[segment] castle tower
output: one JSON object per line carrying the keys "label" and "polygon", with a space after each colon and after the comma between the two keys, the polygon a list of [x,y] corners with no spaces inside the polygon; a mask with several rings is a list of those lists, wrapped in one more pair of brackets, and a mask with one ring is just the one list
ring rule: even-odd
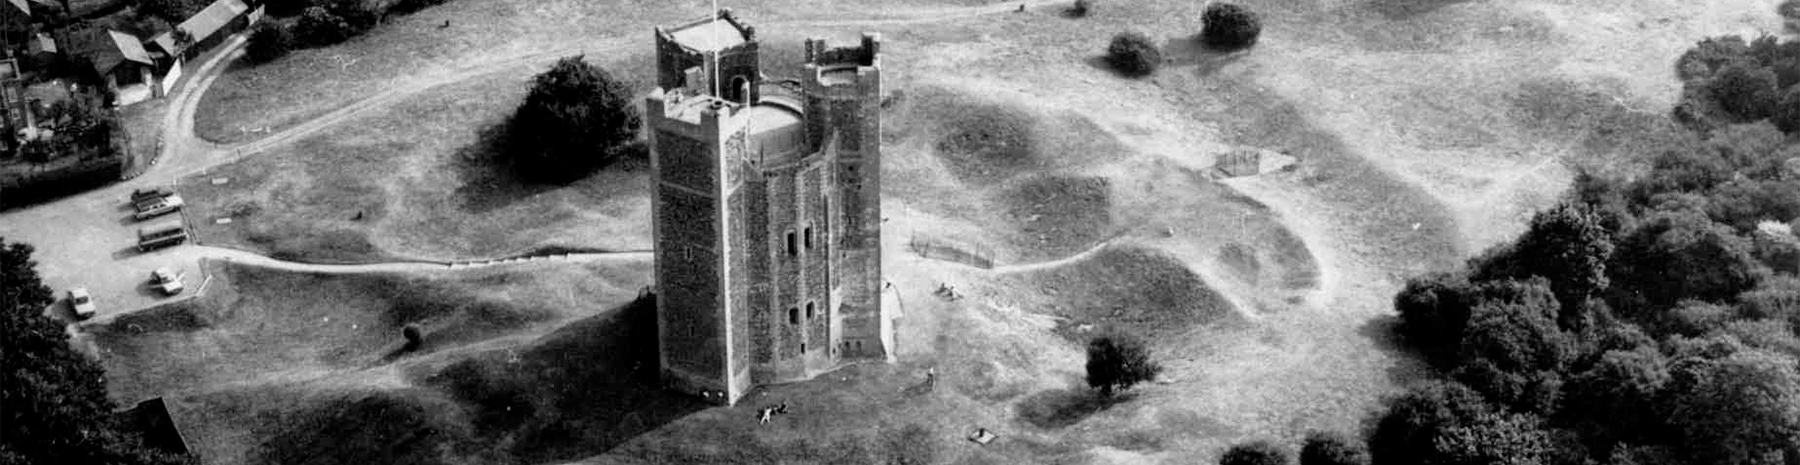
{"label": "castle tower", "polygon": [[[755,101],[757,84],[761,81],[758,50],[753,28],[740,20],[728,9],[721,9],[712,17],[669,28],[655,28],[658,76],[656,85],[665,89],[691,87],[706,90],[713,95],[715,68],[718,72],[717,96],[736,102]],[[689,84],[689,76],[698,76],[702,81]],[[747,86],[751,95],[742,94]],[[693,68],[698,68],[698,72],[689,72]]]}
{"label": "castle tower", "polygon": [[[687,42],[693,29],[740,24],[723,11],[718,17],[667,30],[658,28],[659,82],[665,85],[646,98],[646,126],[651,148],[659,353],[665,385],[728,405],[758,385],[806,380],[859,359],[884,359],[892,345],[890,323],[880,305],[879,220],[879,84],[875,37],[867,35],[861,47],[828,50],[822,41],[807,41],[810,77],[794,87],[761,82],[755,61],[734,64],[723,49],[716,64],[706,52],[695,67],[691,51],[707,49]],[[736,79],[737,85],[713,90],[708,70],[722,62],[721,80]],[[728,47],[754,59],[755,43],[748,34]]]}

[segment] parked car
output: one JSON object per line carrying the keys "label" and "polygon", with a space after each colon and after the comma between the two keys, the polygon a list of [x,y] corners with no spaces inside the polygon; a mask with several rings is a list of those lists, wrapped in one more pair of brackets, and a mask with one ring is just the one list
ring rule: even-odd
{"label": "parked car", "polygon": [[96,305],[92,300],[90,293],[85,287],[79,287],[68,290],[68,298],[74,314],[77,318],[87,318],[92,316],[96,310]]}
{"label": "parked car", "polygon": [[174,212],[180,210],[184,204],[183,199],[177,195],[171,195],[155,201],[145,208],[141,209],[136,215],[137,219],[142,220]]}
{"label": "parked car", "polygon": [[173,189],[169,187],[148,187],[134,190],[131,195],[131,201],[135,204],[150,199],[154,199],[174,195]]}
{"label": "parked car", "polygon": [[142,252],[146,252],[156,248],[177,244],[185,241],[188,237],[180,221],[170,221],[161,224],[140,228],[138,232],[139,241],[137,247]]}
{"label": "parked car", "polygon": [[166,295],[175,295],[180,293],[183,289],[183,285],[181,282],[181,276],[176,274],[173,270],[165,267],[154,270],[151,277],[151,284],[159,289]]}

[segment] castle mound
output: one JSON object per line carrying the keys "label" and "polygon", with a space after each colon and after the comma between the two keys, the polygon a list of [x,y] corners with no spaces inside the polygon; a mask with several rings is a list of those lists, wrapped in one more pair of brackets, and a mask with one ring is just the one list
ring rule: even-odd
{"label": "castle mound", "polygon": [[1104,177],[1050,174],[1025,178],[998,191],[993,200],[998,214],[1012,226],[1010,245],[1017,251],[1015,261],[1037,261],[1057,258],[1082,251],[1103,240],[1112,228],[1112,198],[1110,180]]}
{"label": "castle mound", "polygon": [[1236,321],[1237,315],[1229,302],[1200,276],[1175,257],[1163,251],[1130,245],[1110,245],[1065,264],[1007,275],[1002,280],[1019,291],[1021,309],[1068,318],[1063,334],[1077,340],[1085,340],[1083,327],[1089,325],[1093,328],[1109,326],[1148,336],[1153,339],[1177,335],[1193,329]]}

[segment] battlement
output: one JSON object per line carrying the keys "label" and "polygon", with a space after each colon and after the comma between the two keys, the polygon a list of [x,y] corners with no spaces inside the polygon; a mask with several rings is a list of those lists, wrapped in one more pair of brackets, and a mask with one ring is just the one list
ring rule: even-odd
{"label": "battlement", "polygon": [[722,8],[711,16],[668,28],[656,27],[655,30],[659,38],[678,45],[690,52],[709,52],[723,50],[754,41],[754,28],[741,20],[729,8]]}
{"label": "battlement", "polygon": [[878,33],[864,33],[858,46],[838,47],[830,47],[825,39],[819,38],[810,38],[805,41],[805,59],[808,64],[824,66],[841,65],[868,66],[878,66],[881,39]]}

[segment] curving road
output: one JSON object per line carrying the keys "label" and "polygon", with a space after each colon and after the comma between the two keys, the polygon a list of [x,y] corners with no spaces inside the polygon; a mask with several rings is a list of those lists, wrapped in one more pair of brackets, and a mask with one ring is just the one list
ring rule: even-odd
{"label": "curving road", "polygon": [[[162,147],[157,164],[133,179],[55,201],[0,213],[0,238],[33,244],[43,281],[59,292],[74,287],[88,287],[104,315],[129,312],[166,301],[146,285],[149,271],[160,267],[196,271],[202,259],[225,259],[296,271],[343,273],[455,268],[493,264],[481,261],[449,265],[426,263],[379,263],[344,265],[325,265],[290,262],[233,249],[188,245],[139,254],[134,248],[136,225],[125,202],[134,188],[172,184],[185,176],[277,147],[439,86],[576,53],[611,53],[642,44],[631,38],[617,38],[576,46],[560,47],[503,58],[428,76],[416,77],[311,120],[254,141],[237,144],[219,144],[196,137],[193,124],[203,96],[231,61],[241,55],[246,39],[241,35],[232,37],[214,51],[171,93],[162,124]],[[971,7],[951,7],[914,11],[899,18],[831,20],[824,19],[773,21],[768,26],[826,27],[885,26],[938,22],[1016,11],[1021,4],[1031,8],[1063,3],[1067,0],[1030,0]],[[647,252],[570,255],[570,260],[648,260]],[[59,302],[57,314],[67,316]]]}

